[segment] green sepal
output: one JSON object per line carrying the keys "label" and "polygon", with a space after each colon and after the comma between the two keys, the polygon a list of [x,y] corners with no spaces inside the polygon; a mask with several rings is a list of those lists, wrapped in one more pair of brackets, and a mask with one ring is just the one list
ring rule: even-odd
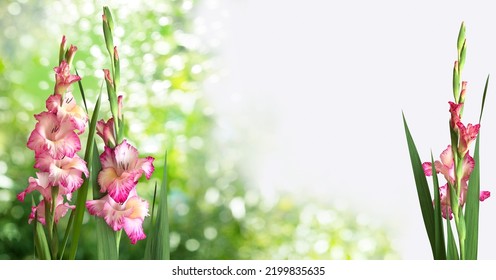
{"label": "green sepal", "polygon": [[460,81],[458,69],[458,62],[455,62],[455,64],[453,68],[453,89],[454,99],[457,103],[458,102],[460,95]]}
{"label": "green sepal", "polygon": [[[113,59],[114,54],[113,47],[114,47],[112,29],[113,31],[113,21],[111,13],[108,7],[104,6],[106,7],[103,7],[103,18],[102,23],[104,35],[105,42],[107,50],[111,58],[112,61]],[[113,73],[113,68],[112,71]]]}
{"label": "green sepal", "polygon": [[466,51],[467,53],[466,39],[463,43],[459,59],[458,70],[458,71],[460,74],[462,73],[466,58]]}
{"label": "green sepal", "polygon": [[465,41],[465,37],[466,29],[464,22],[462,22],[460,27],[457,42],[457,47],[459,57],[462,49]]}

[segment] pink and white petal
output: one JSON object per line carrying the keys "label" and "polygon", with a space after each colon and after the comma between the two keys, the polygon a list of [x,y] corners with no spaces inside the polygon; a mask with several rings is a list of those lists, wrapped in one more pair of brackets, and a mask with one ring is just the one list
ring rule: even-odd
{"label": "pink and white petal", "polygon": [[124,218],[124,229],[130,240],[131,240],[131,244],[135,244],[139,240],[145,239],[146,237],[143,230],[142,225],[143,221],[139,219],[136,219]]}
{"label": "pink and white petal", "polygon": [[148,202],[144,200],[137,196],[133,196],[128,199],[125,204],[126,209],[132,209],[132,211],[128,217],[128,218],[133,219],[137,219],[144,220],[145,217],[149,215],[148,211],[149,207]]}
{"label": "pink and white petal", "polygon": [[73,204],[72,206],[67,203],[62,203],[64,204],[60,204],[56,207],[54,217],[55,223],[58,223],[60,219],[66,215],[69,209],[75,210],[75,206]]}
{"label": "pink and white petal", "polygon": [[[150,156],[149,156],[143,159],[138,159],[137,167],[142,169],[145,173],[146,178],[149,180],[154,170],[154,166],[153,164],[154,158]],[[425,170],[424,171],[425,173]]]}
{"label": "pink and white petal", "polygon": [[37,220],[42,224],[45,225],[46,221],[45,220],[45,202],[43,199],[37,206],[33,206],[32,209],[31,213],[28,220],[28,223],[31,223],[37,216]]}
{"label": "pink and white petal", "polygon": [[481,191],[480,194],[479,200],[482,202],[483,201],[490,197],[490,191]]}
{"label": "pink and white petal", "polygon": [[53,113],[57,113],[59,109],[62,102],[62,96],[59,94],[53,94],[48,97],[46,101],[46,107],[49,112]]}
{"label": "pink and white petal", "polygon": [[448,145],[446,149],[441,153],[440,157],[442,164],[448,168],[450,168],[455,165],[454,164],[453,154],[452,150],[451,145]]}
{"label": "pink and white petal", "polygon": [[[130,191],[135,187],[137,183],[136,178],[139,178],[139,174],[140,170],[137,172],[123,172],[120,177],[115,178],[111,183],[107,185],[107,189],[108,193],[116,202],[121,203],[125,202],[128,199]],[[113,171],[109,171],[110,174]],[[112,170],[114,169],[109,169]]]}
{"label": "pink and white petal", "polygon": [[61,186],[62,186],[67,189],[66,193],[68,194],[73,192],[80,188],[84,181],[81,176],[81,171],[75,170],[68,170],[65,177],[61,179]]}
{"label": "pink and white petal", "polygon": [[106,213],[104,213],[104,207],[107,202],[108,196],[108,194],[100,199],[96,200],[90,200],[85,203],[86,207],[91,215],[94,215],[100,217],[105,217]]}
{"label": "pink and white petal", "polygon": [[29,184],[27,188],[22,192],[17,195],[17,199],[21,201],[24,201],[25,197],[25,195],[34,191],[39,191],[44,198],[48,200],[51,200],[51,183],[48,178],[50,178],[49,177],[48,173],[44,172],[41,172],[37,173],[38,178],[29,177]]}
{"label": "pink and white petal", "polygon": [[464,158],[463,163],[463,173],[462,180],[468,180],[473,169],[474,169],[475,163],[474,159],[467,153]]}
{"label": "pink and white petal", "polygon": [[126,168],[122,168],[126,170],[128,169],[132,169],[137,163],[138,159],[138,152],[136,148],[131,145],[125,140],[121,143],[121,144],[117,145],[114,150],[115,160],[117,164],[121,164],[121,165]]}
{"label": "pink and white petal", "polygon": [[50,168],[50,167],[54,162],[55,160],[51,157],[49,153],[45,152],[41,153],[39,153],[35,155],[35,163],[34,167],[44,172],[49,172]]}
{"label": "pink and white petal", "polygon": [[61,139],[56,142],[55,143],[56,156],[53,157],[57,159],[61,159],[64,157],[73,157],[77,151],[78,152],[81,148],[81,145],[80,140],[76,133],[72,131],[66,134],[65,134],[63,138],[61,136]]}
{"label": "pink and white petal", "polygon": [[87,170],[86,162],[76,154],[67,164],[62,167],[65,169],[71,169],[79,171],[82,173],[84,173],[88,178],[89,174],[88,169]]}
{"label": "pink and white petal", "polygon": [[115,231],[121,230],[124,225],[124,219],[127,215],[128,216],[131,211],[132,210],[128,210],[122,209],[124,207],[114,202],[110,196],[109,198],[109,202],[105,204],[104,209],[105,214],[106,214],[104,218],[107,224]]}
{"label": "pink and white petal", "polygon": [[102,190],[99,191],[103,193],[108,191],[109,186],[114,182],[114,180],[118,178],[118,176],[114,168],[110,167],[109,168],[105,168],[101,170],[99,174],[97,179],[101,189]]}
{"label": "pink and white petal", "polygon": [[112,149],[106,146],[104,146],[104,150],[102,154],[100,156],[100,160],[102,167],[102,169],[112,168],[116,168],[117,166],[115,165],[117,165],[114,158],[113,151]]}
{"label": "pink and white petal", "polygon": [[423,170],[425,175],[428,176],[432,176],[432,163],[430,162],[424,162],[422,165]]}
{"label": "pink and white petal", "polygon": [[40,154],[45,152],[46,151],[50,150],[50,148],[48,145],[46,137],[38,130],[35,128],[31,133],[28,139],[27,146],[27,147],[35,152],[35,154]]}

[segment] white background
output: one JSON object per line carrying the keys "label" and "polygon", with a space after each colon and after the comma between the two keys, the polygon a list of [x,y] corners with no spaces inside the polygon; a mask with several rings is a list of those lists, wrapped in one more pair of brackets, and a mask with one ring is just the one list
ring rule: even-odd
{"label": "white background", "polygon": [[[268,193],[273,190],[293,192],[300,196],[318,198],[332,206],[344,204],[355,211],[365,212],[372,220],[389,228],[403,259],[432,259],[422,220],[409,159],[401,115],[404,110],[423,162],[429,160],[431,149],[436,159],[449,143],[448,101],[452,100],[452,69],[456,56],[456,41],[461,21],[466,22],[468,53],[463,78],[469,82],[463,123],[477,123],[484,83],[488,74],[496,75],[496,7],[483,1],[300,1],[266,0],[207,0],[202,12],[208,26],[207,31],[221,38],[217,54],[223,73],[219,81],[207,87],[224,127],[231,127],[238,140],[236,144],[246,155],[243,161],[245,173],[250,175],[251,184]],[[481,132],[481,189],[492,191],[494,196],[481,204],[479,259],[496,259],[496,163],[496,92],[496,81],[490,83]]]}

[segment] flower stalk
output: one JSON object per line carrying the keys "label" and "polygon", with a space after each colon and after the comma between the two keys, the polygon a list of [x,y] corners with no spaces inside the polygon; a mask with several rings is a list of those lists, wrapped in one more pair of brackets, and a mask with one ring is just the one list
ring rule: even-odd
{"label": "flower stalk", "polygon": [[[424,221],[435,259],[476,259],[478,242],[478,220],[479,202],[485,200],[490,196],[490,192],[486,191],[480,192],[479,180],[479,136],[480,124],[463,124],[462,118],[467,90],[467,82],[462,80],[462,73],[466,58],[466,40],[465,35],[466,31],[465,24],[462,22],[457,41],[457,59],[454,64],[453,71],[453,93],[454,101],[449,102],[449,111],[451,116],[449,122],[451,144],[441,153],[440,161],[425,162],[419,166],[418,153],[404,118],[405,130],[411,159]],[[421,178],[420,169],[427,176],[433,176],[434,186],[434,200],[432,200],[427,182]],[[446,220],[446,226],[448,241],[447,248],[444,242],[444,230],[439,215]],[[454,240],[454,236],[451,230],[451,220],[454,220],[458,241],[458,249]],[[444,186],[439,186],[436,177],[438,173],[443,175],[447,182]],[[474,141],[475,145],[474,157],[471,156],[470,147]],[[487,80],[481,110],[481,118],[487,89]],[[427,205],[424,201],[428,199],[432,201],[432,205]]]}

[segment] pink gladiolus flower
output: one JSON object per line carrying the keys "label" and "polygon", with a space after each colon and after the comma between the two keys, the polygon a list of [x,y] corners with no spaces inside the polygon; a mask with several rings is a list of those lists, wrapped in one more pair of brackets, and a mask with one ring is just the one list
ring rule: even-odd
{"label": "pink gladiolus flower", "polygon": [[[445,179],[453,185],[455,182],[455,170],[453,154],[452,150],[451,145],[448,145],[446,149],[441,153],[440,157],[441,161],[435,161],[436,172],[444,175]],[[463,163],[463,172],[462,183],[468,180],[472,171],[474,167],[475,163],[472,157],[467,153],[464,158]],[[426,162],[422,164],[424,170],[425,176],[432,176],[432,169],[431,162]]]}
{"label": "pink gladiolus flower", "polygon": [[82,108],[76,104],[76,102],[71,92],[67,92],[64,98],[62,98],[62,95],[58,94],[51,95],[46,102],[46,107],[50,113],[55,113],[60,120],[62,121],[69,120],[79,132],[78,134],[83,133],[87,125],[88,121],[88,116]]}
{"label": "pink gladiolus flower", "polygon": [[34,167],[42,171],[49,173],[49,177],[53,185],[62,187],[60,191],[61,194],[68,194],[73,192],[81,186],[83,182],[82,176],[83,172],[88,178],[89,174],[86,166],[86,162],[76,154],[72,158],[68,157],[65,157],[59,160],[54,160],[48,153],[43,153],[36,155],[36,162]]}
{"label": "pink gladiolus flower", "polygon": [[113,118],[110,118],[106,123],[103,119],[97,122],[96,129],[97,133],[103,140],[105,144],[105,146],[114,147],[116,144],[116,139],[114,131],[114,122]]}
{"label": "pink gladiolus flower", "polygon": [[122,204],[118,203],[108,195],[105,196],[98,200],[87,201],[86,206],[90,214],[100,217],[105,219],[106,223],[115,231],[121,230],[123,228],[130,239],[132,244],[134,244],[139,240],[146,238],[146,236],[143,231],[142,224],[145,217],[148,216],[148,201],[139,198],[134,188],[129,194],[128,199]]}
{"label": "pink gladiolus flower", "polygon": [[154,169],[153,163],[154,157],[138,158],[138,151],[125,140],[113,149],[106,146],[104,152],[101,154],[100,159],[102,166],[102,170],[98,176],[98,182],[101,188],[102,193],[108,191],[108,193],[116,202],[121,203],[127,199],[131,190],[136,186],[138,180],[144,172],[147,179],[149,179]]}
{"label": "pink gladiolus flower", "polygon": [[71,75],[70,72],[69,65],[64,59],[60,64],[59,66],[54,68],[56,75],[56,77],[55,94],[59,94],[61,95],[65,93],[72,83],[79,81],[81,78],[77,75]]}
{"label": "pink gladiolus flower", "polygon": [[28,148],[35,151],[35,154],[39,154],[47,152],[55,159],[61,159],[65,157],[73,157],[77,151],[79,151],[81,147],[80,141],[70,122],[60,122],[55,114],[47,112],[43,112],[34,116],[38,121],[34,129],[29,138],[27,145]]}
{"label": "pink gladiolus flower", "polygon": [[49,174],[46,172],[39,172],[35,174],[37,174],[37,178],[30,177],[29,180],[29,184],[27,188],[22,192],[17,195],[17,199],[22,202],[24,201],[26,195],[31,192],[36,190],[36,191],[40,192],[44,199],[51,200],[51,189],[52,185],[49,179]]}
{"label": "pink gladiolus flower", "polygon": [[450,105],[450,109],[449,111],[451,114],[450,125],[453,130],[458,131],[458,128],[457,123],[460,122],[460,111],[463,106],[463,104],[457,104],[450,101],[449,104]]}
{"label": "pink gladiolus flower", "polygon": [[457,122],[457,126],[460,132],[460,136],[458,150],[459,155],[462,157],[466,154],[471,144],[476,138],[480,128],[479,124],[474,125],[470,124],[468,124],[466,128],[461,122]]}
{"label": "pink gladiolus flower", "polygon": [[[441,211],[443,218],[447,219],[448,216],[451,221],[452,217],[452,211],[450,201],[448,185],[446,184],[439,188],[440,196]],[[490,197],[490,192],[488,191],[482,191],[480,192],[479,201],[482,201],[481,202]],[[463,204],[461,200],[460,201],[460,206],[463,206],[465,200],[463,200]],[[466,192],[467,190],[465,185],[465,187],[464,196],[466,196]]]}
{"label": "pink gladiolus flower", "polygon": [[[70,205],[66,202],[64,204],[63,199],[61,195],[59,195],[56,200],[56,203],[54,217],[54,223],[58,223],[60,219],[61,218],[66,215],[69,209],[75,210],[75,206],[74,205]],[[38,221],[44,225],[45,225],[46,221],[45,220],[45,200],[42,200],[37,206],[33,206],[32,209],[31,213],[29,217],[28,223],[31,223],[35,218],[37,216]]]}

